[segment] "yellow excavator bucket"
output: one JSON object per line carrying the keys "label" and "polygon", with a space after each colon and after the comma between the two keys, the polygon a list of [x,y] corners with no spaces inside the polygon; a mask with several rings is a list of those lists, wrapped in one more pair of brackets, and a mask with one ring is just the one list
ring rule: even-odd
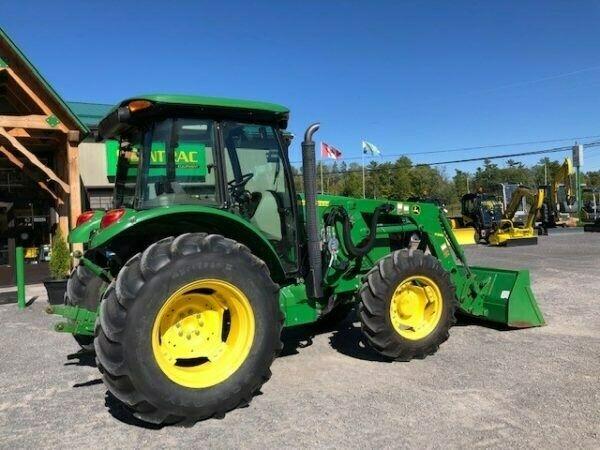
{"label": "yellow excavator bucket", "polygon": [[465,227],[463,228],[453,228],[452,230],[458,242],[461,246],[468,245],[472,245],[477,243],[475,239],[476,232],[473,227]]}

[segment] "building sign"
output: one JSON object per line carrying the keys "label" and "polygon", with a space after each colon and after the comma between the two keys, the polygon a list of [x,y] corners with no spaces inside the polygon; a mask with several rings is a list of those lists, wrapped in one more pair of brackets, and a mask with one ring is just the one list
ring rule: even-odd
{"label": "building sign", "polygon": [[[205,144],[196,142],[182,142],[175,151],[175,167],[177,176],[184,176],[196,178],[205,178],[207,169],[206,162],[206,151]],[[164,142],[153,142],[150,154],[150,176],[156,175],[157,176],[164,175],[164,170],[166,167],[166,152]],[[118,141],[110,140],[105,143],[106,149],[107,176],[114,179],[116,175],[118,157],[119,145]],[[137,165],[138,159],[133,157],[130,161],[133,165]]]}

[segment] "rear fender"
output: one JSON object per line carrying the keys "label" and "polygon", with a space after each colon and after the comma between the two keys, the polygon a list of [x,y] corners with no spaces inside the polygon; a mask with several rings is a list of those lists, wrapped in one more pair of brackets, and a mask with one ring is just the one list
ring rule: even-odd
{"label": "rear fender", "polygon": [[261,233],[255,226],[239,217],[226,211],[214,208],[198,206],[183,206],[164,207],[140,211],[128,210],[118,221],[104,229],[99,230],[93,237],[90,244],[91,249],[105,248],[115,252],[124,261],[133,254],[143,250],[153,243],[165,237],[179,235],[192,232],[204,232],[221,235],[235,240],[249,247],[253,254],[265,261],[269,268],[273,281],[282,281],[286,276],[278,256],[273,246]]}

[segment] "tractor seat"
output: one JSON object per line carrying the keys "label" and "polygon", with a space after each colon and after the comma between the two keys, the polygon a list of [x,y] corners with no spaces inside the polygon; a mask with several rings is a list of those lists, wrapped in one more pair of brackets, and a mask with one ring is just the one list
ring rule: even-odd
{"label": "tractor seat", "polygon": [[282,235],[281,220],[278,203],[274,193],[270,191],[261,191],[262,196],[257,206],[255,211],[250,220],[251,223],[263,232],[268,239],[278,241],[282,240]]}

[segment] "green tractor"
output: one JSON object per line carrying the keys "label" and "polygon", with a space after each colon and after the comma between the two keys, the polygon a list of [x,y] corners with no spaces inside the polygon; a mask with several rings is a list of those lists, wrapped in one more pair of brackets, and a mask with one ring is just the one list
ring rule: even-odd
{"label": "green tractor", "polygon": [[140,419],[154,423],[170,423],[222,416],[228,411],[248,403],[270,376],[270,366],[281,348],[281,328],[313,323],[335,315],[356,302],[365,342],[386,358],[403,361],[432,355],[447,338],[457,311],[514,327],[540,326],[545,323],[531,290],[528,272],[469,266],[442,209],[433,203],[362,199],[316,194],[315,145],[312,137],[320,125],[309,125],[302,142],[304,195],[296,194],[287,151],[292,137],[286,130],[289,111],[281,105],[193,96],[147,95],[123,101],[99,123],[98,138],[119,141],[114,210],[83,213],[68,239],[84,245],[84,252],[75,254],[79,262],[69,281],[65,305],[49,311],[65,318],[55,329],[73,334],[83,347],[94,347],[106,387]]}

